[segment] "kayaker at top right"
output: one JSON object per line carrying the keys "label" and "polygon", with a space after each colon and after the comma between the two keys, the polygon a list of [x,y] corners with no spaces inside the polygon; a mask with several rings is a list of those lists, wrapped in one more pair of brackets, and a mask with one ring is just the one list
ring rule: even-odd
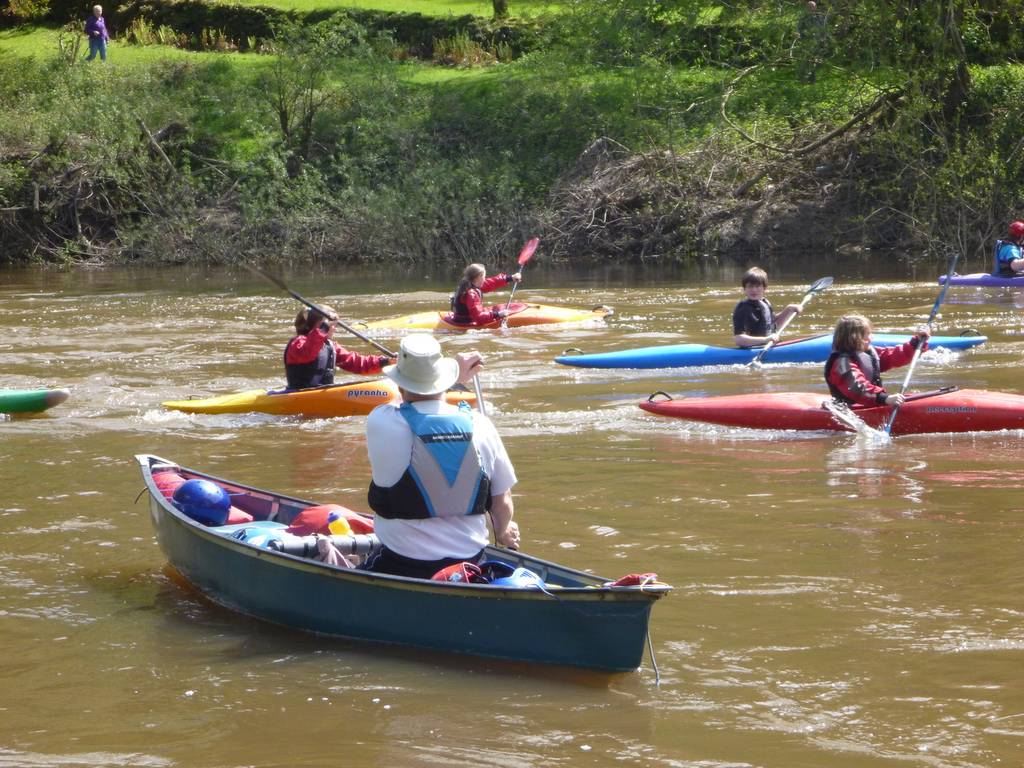
{"label": "kayaker at top right", "polygon": [[482,302],[482,294],[496,291],[510,283],[517,283],[522,279],[521,271],[507,276],[504,272],[487,279],[485,266],[477,263],[466,266],[461,280],[451,300],[452,319],[455,323],[482,326],[506,316],[508,312],[503,308],[484,308]]}
{"label": "kayaker at top right", "polygon": [[779,337],[776,328],[786,323],[789,317],[801,313],[802,307],[798,304],[790,304],[776,315],[771,304],[765,297],[768,282],[766,272],[757,266],[747,270],[740,282],[746,297],[737,304],[733,313],[734,342],[738,347],[745,348],[763,346],[769,342],[778,343]]}
{"label": "kayaker at top right", "polygon": [[1024,273],[1024,221],[1013,221],[1008,228],[1008,237],[1004,240],[996,240],[995,247],[995,270],[994,275],[1004,277],[1017,277]]}
{"label": "kayaker at top right", "polygon": [[888,393],[882,385],[881,372],[909,364],[917,347],[923,343],[922,352],[926,350],[930,333],[927,327],[923,327],[902,346],[877,348],[871,345],[872,326],[869,320],[862,315],[853,314],[842,317],[838,322],[834,331],[832,351],[824,367],[824,376],[833,398],[849,405],[859,404],[869,406],[885,405],[892,406],[903,405],[904,395],[900,393]]}

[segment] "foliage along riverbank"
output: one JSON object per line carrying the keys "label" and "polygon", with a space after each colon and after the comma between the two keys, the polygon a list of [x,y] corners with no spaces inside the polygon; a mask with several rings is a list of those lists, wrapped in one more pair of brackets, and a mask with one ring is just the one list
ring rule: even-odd
{"label": "foliage along riverbank", "polygon": [[[494,261],[537,233],[550,257],[687,260],[704,253],[743,261],[793,250],[895,249],[939,255],[954,247],[977,257],[1020,206],[1023,140],[1016,112],[1024,94],[1020,30],[1022,0],[1001,3],[941,1],[937,7],[889,8],[867,0],[838,0],[812,18],[802,5],[752,0],[726,5],[630,0],[581,0],[531,20],[531,42],[502,63],[492,50],[487,66],[450,67],[418,59],[390,33],[340,12],[321,19],[279,19],[261,53],[188,52],[174,46],[113,44],[107,65],[83,64],[78,35],[27,27],[0,33],[0,262],[30,259],[59,261],[301,259]],[[488,51],[471,40],[448,40],[435,49],[485,61]]]}

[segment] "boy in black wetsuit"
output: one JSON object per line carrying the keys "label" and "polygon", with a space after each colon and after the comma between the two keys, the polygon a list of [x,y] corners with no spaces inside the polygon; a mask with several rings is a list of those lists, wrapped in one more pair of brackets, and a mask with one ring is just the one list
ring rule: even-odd
{"label": "boy in black wetsuit", "polygon": [[770,303],[764,296],[767,286],[767,273],[759,267],[753,267],[744,274],[741,282],[746,298],[736,305],[733,314],[734,343],[741,348],[759,347],[770,341],[777,343],[779,339],[775,329],[793,315],[801,311],[799,304],[791,304],[775,315]]}

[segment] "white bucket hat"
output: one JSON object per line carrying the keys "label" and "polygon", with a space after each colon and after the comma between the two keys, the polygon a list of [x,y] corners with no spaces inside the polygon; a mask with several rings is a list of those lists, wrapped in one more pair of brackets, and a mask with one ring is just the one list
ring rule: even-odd
{"label": "white bucket hat", "polygon": [[451,387],[459,378],[459,364],[455,359],[442,357],[440,343],[432,336],[427,334],[413,334],[402,339],[397,359],[397,364],[385,367],[382,371],[401,388],[416,394],[429,395],[442,393]]}

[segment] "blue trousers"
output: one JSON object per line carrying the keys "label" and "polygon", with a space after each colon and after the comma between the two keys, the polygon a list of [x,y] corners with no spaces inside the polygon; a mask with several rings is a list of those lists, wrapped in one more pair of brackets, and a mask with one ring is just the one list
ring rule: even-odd
{"label": "blue trousers", "polygon": [[95,38],[89,37],[89,46],[90,52],[86,60],[88,61],[92,61],[98,53],[102,61],[106,61],[107,45],[107,40],[100,38]]}

